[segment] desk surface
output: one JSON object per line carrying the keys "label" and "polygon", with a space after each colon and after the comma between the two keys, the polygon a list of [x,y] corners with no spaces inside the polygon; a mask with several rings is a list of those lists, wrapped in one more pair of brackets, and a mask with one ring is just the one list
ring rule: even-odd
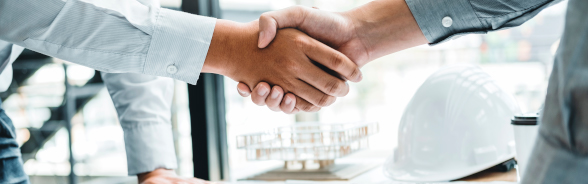
{"label": "desk surface", "polygon": [[517,174],[515,169],[510,170],[512,171],[504,172],[495,172],[483,171],[467,177],[463,178],[457,181],[472,181],[481,182],[498,181],[502,181],[517,182]]}
{"label": "desk surface", "polygon": [[[517,177],[516,170],[512,170],[507,172],[497,172],[483,171],[466,177],[461,179],[455,181],[479,182],[505,181],[506,182],[517,182]],[[382,166],[374,168],[374,169],[351,180],[349,183],[389,183],[386,181],[391,181],[389,178],[385,177],[382,170]]]}
{"label": "desk surface", "polygon": [[[497,172],[483,171],[458,180],[456,181],[479,182],[490,182],[494,181],[517,182],[517,176],[516,171],[514,169],[508,172]],[[390,155],[390,151],[367,150],[352,155],[348,157],[340,159],[335,162],[340,163],[362,163],[369,162],[380,163],[384,163],[385,159]],[[382,166],[378,166],[373,169],[362,174],[347,182],[336,182],[337,184],[342,183],[348,183],[353,184],[357,183],[384,184],[393,182],[388,178],[384,174]],[[269,184],[280,184],[293,183],[291,182],[277,182],[243,181],[238,181],[233,184],[260,184],[264,183]],[[315,182],[318,183],[324,183],[322,182]]]}
{"label": "desk surface", "polygon": [[[515,169],[508,172],[498,172],[484,171],[465,177],[456,181],[481,182],[501,181],[512,182],[517,182],[517,174]],[[384,181],[389,181],[391,180],[384,175],[383,169],[381,166],[373,169],[351,180],[351,183],[387,183]],[[372,150],[367,150],[367,151],[359,153],[343,159],[340,161],[347,161],[352,162],[357,159],[363,158],[359,160],[366,161],[365,158],[374,158],[370,161],[376,162],[383,163],[386,158],[392,153],[388,152],[384,152]]]}

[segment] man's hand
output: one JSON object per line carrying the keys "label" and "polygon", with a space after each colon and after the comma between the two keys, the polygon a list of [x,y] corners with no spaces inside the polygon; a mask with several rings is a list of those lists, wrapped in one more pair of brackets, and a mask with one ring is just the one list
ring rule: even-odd
{"label": "man's hand", "polygon": [[196,178],[185,178],[178,176],[177,175],[173,170],[163,169],[157,169],[155,170],[150,172],[139,174],[138,177],[139,184],[213,184],[213,182],[211,182],[203,180]]}
{"label": "man's hand", "polygon": [[[301,6],[294,6],[283,10],[268,12],[261,15],[259,20],[260,29],[258,45],[259,48],[264,48],[270,44],[274,38],[278,29],[288,27],[294,27],[308,34],[314,38],[340,51],[361,67],[370,59],[365,45],[359,38],[354,24],[348,15],[341,13],[337,13],[327,12]],[[282,111],[288,114],[296,113],[299,111],[289,111],[290,107],[296,104],[279,103],[282,101],[287,102],[295,95],[289,93],[284,96],[283,91],[279,85],[272,88],[267,83],[261,82],[254,89],[252,95],[248,85],[240,82],[237,87],[240,95],[244,97],[251,95],[252,101],[258,105],[267,105],[269,109],[277,112]],[[271,91],[271,93],[265,93],[259,91]]]}
{"label": "man's hand", "polygon": [[[257,48],[259,26],[257,21],[245,24],[240,24],[218,19],[207,57],[202,71],[221,74],[248,85],[253,86],[260,82],[266,82],[273,85],[280,85],[282,91],[297,94],[283,100],[284,107],[296,107],[291,109],[286,109],[290,112],[298,110],[309,111],[317,111],[322,107],[332,104],[337,97],[344,96],[348,93],[349,89],[344,80],[321,69],[318,65],[329,68],[343,77],[353,81],[360,81],[362,77],[357,65],[343,54],[295,29],[285,29],[277,33],[272,44],[264,49]],[[260,87],[259,94],[265,93],[269,94],[269,89],[264,91]],[[287,106],[291,103],[296,105]]]}
{"label": "man's hand", "polygon": [[[260,35],[258,45],[261,48],[266,47],[273,39],[278,29],[290,27],[298,29],[306,33],[310,36],[332,47],[346,55],[360,67],[375,59],[385,55],[418,45],[428,43],[416,22],[404,0],[376,0],[358,8],[345,12],[336,13],[323,11],[316,9],[300,6],[295,6],[282,10],[264,13],[260,18]],[[247,85],[242,83],[237,86],[241,95],[245,97],[252,93],[252,100],[257,101],[262,101],[267,99],[267,95],[263,96],[258,94],[254,89],[253,93],[247,90]],[[271,110],[276,109],[268,104]]]}
{"label": "man's hand", "polygon": [[271,43],[279,29],[284,28],[296,28],[304,32],[310,36],[330,46],[346,55],[361,67],[369,60],[369,54],[367,46],[364,41],[360,39],[356,25],[349,13],[338,13],[322,11],[317,9],[301,6],[294,6],[281,10],[263,13],[260,17],[259,22],[260,29],[258,47],[263,49]]}

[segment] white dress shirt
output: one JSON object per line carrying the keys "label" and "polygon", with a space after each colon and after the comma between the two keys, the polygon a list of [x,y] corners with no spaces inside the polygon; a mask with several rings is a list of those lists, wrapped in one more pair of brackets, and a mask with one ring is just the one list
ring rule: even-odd
{"label": "white dress shirt", "polygon": [[12,81],[12,77],[13,73],[12,68],[12,64],[17,58],[24,49],[24,48],[21,47],[16,45],[13,45],[7,42],[0,40],[0,92],[2,92],[6,91],[9,87]]}
{"label": "white dress shirt", "polygon": [[[97,69],[104,72],[117,72],[101,74],[115,105],[124,134],[129,176],[159,168],[173,169],[177,167],[171,127],[171,102],[173,94],[173,79],[163,77],[169,77],[195,84],[205,59],[215,25],[215,19],[161,8],[156,0],[26,0],[2,0],[0,6],[0,60],[0,77],[0,92],[7,89],[12,79],[12,63],[21,52],[23,47],[51,56]],[[1,53],[10,53],[5,57]],[[158,77],[148,75],[165,76]]]}
{"label": "white dress shirt", "polygon": [[172,99],[174,92],[174,81],[170,78],[152,76],[140,74],[124,73],[106,73],[102,72],[102,77],[109,92],[118,114],[119,120],[124,133],[124,137],[127,159],[128,171],[129,175],[135,175],[141,173],[148,172],[160,168],[174,169],[177,168],[177,161],[174,146],[171,122],[171,111]]}
{"label": "white dress shirt", "polygon": [[174,78],[192,84],[196,83],[206,57],[216,22],[214,18],[199,16],[162,8],[158,6],[133,0],[2,0],[0,4],[0,39],[44,54],[90,67],[104,72],[117,73],[136,73]]}

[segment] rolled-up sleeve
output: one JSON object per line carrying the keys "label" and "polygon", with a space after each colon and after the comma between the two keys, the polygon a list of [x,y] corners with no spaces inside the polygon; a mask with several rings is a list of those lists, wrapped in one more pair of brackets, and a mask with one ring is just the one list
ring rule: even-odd
{"label": "rolled-up sleeve", "polygon": [[431,45],[433,45],[467,34],[483,34],[488,32],[517,26],[522,24],[536,15],[542,10],[563,0],[518,0],[514,1],[508,0],[405,0],[415,19],[421,30]]}
{"label": "rolled-up sleeve", "polygon": [[171,111],[172,99],[174,91],[174,80],[170,78],[152,76],[140,74],[122,73],[106,73],[102,72],[103,79],[112,99],[118,114],[120,123],[124,132],[125,147],[127,156],[128,173],[131,175],[152,171],[158,168],[174,169],[177,168],[177,163],[174,145],[171,122]]}
{"label": "rolled-up sleeve", "polygon": [[101,71],[114,73],[135,73],[175,78],[195,85],[205,60],[217,19],[161,8],[157,5],[146,5],[136,0],[45,0],[41,1],[31,0],[7,0],[0,3],[0,39],[44,54],[90,67]]}

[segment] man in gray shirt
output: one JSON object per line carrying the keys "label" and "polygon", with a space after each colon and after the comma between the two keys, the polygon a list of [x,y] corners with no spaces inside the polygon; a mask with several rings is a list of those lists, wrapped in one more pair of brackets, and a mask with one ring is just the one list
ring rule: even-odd
{"label": "man in gray shirt", "polygon": [[[260,32],[259,47],[263,48],[272,40],[278,28],[295,27],[342,52],[361,66],[379,57],[408,48],[427,43],[433,45],[465,34],[480,33],[517,26],[532,18],[542,10],[561,0],[528,0],[506,1],[478,0],[377,0],[347,12],[333,13],[302,7],[295,7],[263,14],[260,19]],[[558,49],[549,83],[548,91],[538,137],[527,170],[523,175],[522,183],[588,183],[588,171],[588,113],[583,113],[583,109],[588,109],[588,45],[588,0],[569,0],[564,33]],[[251,94],[254,102],[261,105],[266,105],[273,110],[279,110],[280,101],[283,94],[257,93],[263,89],[271,89],[268,84],[260,83],[255,87],[252,94],[247,85],[240,83],[238,88],[243,97]]]}

